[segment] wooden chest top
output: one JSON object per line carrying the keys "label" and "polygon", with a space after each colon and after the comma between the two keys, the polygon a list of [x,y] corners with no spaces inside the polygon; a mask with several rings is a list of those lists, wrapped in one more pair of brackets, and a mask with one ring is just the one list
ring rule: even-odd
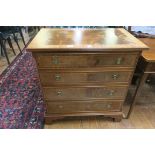
{"label": "wooden chest top", "polygon": [[44,52],[50,52],[54,51],[58,52],[63,50],[64,52],[66,49],[66,52],[71,51],[79,50],[92,51],[122,51],[127,51],[131,50],[131,51],[147,49],[148,47],[143,43],[137,39],[124,29],[122,28],[114,28],[94,29],[62,29],[42,28],[32,41],[27,48],[28,51],[35,52],[41,51]]}

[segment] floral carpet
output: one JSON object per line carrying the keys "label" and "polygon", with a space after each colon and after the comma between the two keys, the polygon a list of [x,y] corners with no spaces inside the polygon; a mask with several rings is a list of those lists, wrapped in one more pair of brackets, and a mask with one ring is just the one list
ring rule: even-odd
{"label": "floral carpet", "polygon": [[11,66],[1,75],[0,76],[0,128],[3,129],[22,129],[26,128],[37,129],[43,128],[44,116],[45,108],[40,87],[40,84],[37,71],[36,65],[31,53],[29,53],[24,50],[22,54],[18,55],[17,57]]}

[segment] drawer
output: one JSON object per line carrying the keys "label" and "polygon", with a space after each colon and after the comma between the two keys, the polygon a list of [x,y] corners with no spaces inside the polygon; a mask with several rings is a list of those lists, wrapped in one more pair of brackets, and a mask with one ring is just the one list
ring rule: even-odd
{"label": "drawer", "polygon": [[124,99],[127,90],[127,86],[121,86],[114,87],[116,86],[107,87],[99,86],[95,86],[93,87],[53,87],[55,88],[49,87],[43,87],[43,91],[45,100],[80,100],[97,99]]}
{"label": "drawer", "polygon": [[36,60],[39,68],[71,68],[90,67],[94,67],[113,66],[134,66],[136,61],[137,55],[138,54],[98,54],[76,55],[53,55],[53,56],[49,54],[45,55],[36,55]]}
{"label": "drawer", "polygon": [[117,71],[93,72],[61,72],[63,71],[52,72],[49,70],[41,70],[39,71],[40,77],[40,79],[43,86],[48,86],[58,84],[71,84],[88,83],[99,83],[116,82],[124,82],[128,83],[129,80],[132,73],[131,71]]}
{"label": "drawer", "polygon": [[47,114],[51,114],[58,113],[56,114],[70,113],[87,112],[94,112],[115,111],[119,111],[121,110],[121,106],[123,103],[123,101],[113,101],[103,100],[101,101],[75,101],[59,102],[54,102],[48,101],[46,102],[47,110]]}

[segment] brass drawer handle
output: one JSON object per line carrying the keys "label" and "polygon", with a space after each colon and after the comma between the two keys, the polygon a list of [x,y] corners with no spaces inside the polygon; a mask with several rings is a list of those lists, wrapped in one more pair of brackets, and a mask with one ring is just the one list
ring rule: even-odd
{"label": "brass drawer handle", "polygon": [[115,92],[114,90],[110,90],[108,93],[109,96],[113,96]]}
{"label": "brass drawer handle", "polygon": [[60,74],[56,74],[55,77],[56,82],[57,81],[61,80],[61,75]]}
{"label": "brass drawer handle", "polygon": [[59,61],[58,56],[53,56],[52,59],[52,63],[56,65],[60,64],[59,63]]}
{"label": "brass drawer handle", "polygon": [[119,75],[120,74],[113,74],[112,76],[113,80],[114,80],[118,79]]}
{"label": "brass drawer handle", "polygon": [[123,59],[124,58],[121,57],[117,58],[116,63],[118,65],[120,65],[122,63]]}
{"label": "brass drawer handle", "polygon": [[60,96],[62,96],[62,91],[57,91],[57,95]]}

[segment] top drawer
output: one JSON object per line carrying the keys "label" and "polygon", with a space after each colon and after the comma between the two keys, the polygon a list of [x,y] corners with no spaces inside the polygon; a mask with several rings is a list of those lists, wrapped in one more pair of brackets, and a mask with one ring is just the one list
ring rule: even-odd
{"label": "top drawer", "polygon": [[137,54],[114,54],[110,53],[112,54],[93,54],[71,55],[54,55],[48,54],[44,55],[38,54],[35,56],[39,68],[73,68],[90,67],[105,67],[103,66],[110,67],[115,67],[120,66],[129,67],[133,67],[135,64],[137,56]]}

